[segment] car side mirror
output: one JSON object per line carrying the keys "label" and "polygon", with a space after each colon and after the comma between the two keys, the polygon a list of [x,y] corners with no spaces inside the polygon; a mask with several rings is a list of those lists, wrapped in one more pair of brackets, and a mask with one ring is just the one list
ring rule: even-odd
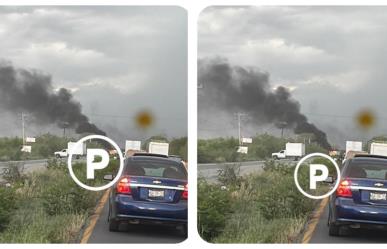
{"label": "car side mirror", "polygon": [[107,181],[112,181],[113,179],[113,175],[111,174],[107,174],[109,175],[104,175],[103,179]]}
{"label": "car side mirror", "polygon": [[324,181],[324,183],[329,184],[333,184],[334,182],[334,178],[332,176],[328,176]]}

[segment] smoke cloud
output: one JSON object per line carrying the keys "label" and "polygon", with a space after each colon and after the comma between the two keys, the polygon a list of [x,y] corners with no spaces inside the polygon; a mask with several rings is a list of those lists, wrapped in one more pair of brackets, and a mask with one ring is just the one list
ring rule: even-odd
{"label": "smoke cloud", "polygon": [[51,76],[40,72],[14,68],[10,63],[4,62],[0,62],[0,103],[1,107],[9,111],[16,112],[27,112],[40,122],[47,124],[56,124],[60,127],[66,127],[73,128],[78,133],[90,133],[102,135],[106,135],[104,131],[100,130],[97,126],[89,122],[88,117],[82,113],[82,108],[80,103],[74,99],[71,93],[67,89],[62,88],[57,91],[53,89]]}
{"label": "smoke cloud", "polygon": [[199,84],[203,85],[202,95],[205,101],[199,101],[199,109],[204,110],[207,105],[215,106],[230,113],[237,112],[244,112],[250,115],[255,123],[273,123],[278,127],[291,128],[296,134],[305,133],[313,133],[317,142],[323,147],[327,149],[331,148],[325,133],[312,124],[308,122],[307,117],[300,112],[300,104],[294,99],[286,88],[281,86],[273,90],[270,85],[268,73],[260,71],[255,68],[248,68],[230,65],[226,59],[220,58],[202,59],[198,61],[198,76]]}

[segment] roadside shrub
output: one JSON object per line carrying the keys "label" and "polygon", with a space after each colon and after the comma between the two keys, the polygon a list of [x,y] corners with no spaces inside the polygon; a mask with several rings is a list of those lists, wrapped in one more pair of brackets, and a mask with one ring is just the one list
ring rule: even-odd
{"label": "roadside shrub", "polygon": [[223,169],[218,170],[218,175],[217,179],[222,185],[229,186],[238,186],[240,183],[240,178],[239,174],[240,170],[240,165],[235,164],[233,165],[225,165]]}
{"label": "roadside shrub", "polygon": [[76,242],[77,237],[86,217],[86,214],[68,214],[51,216],[46,214],[37,201],[32,201],[32,207],[25,206],[14,213],[12,217],[12,220],[7,229],[0,233],[0,243],[67,243]]}
{"label": "roadside shrub", "polygon": [[295,168],[294,164],[284,163],[278,162],[273,160],[269,160],[264,162],[263,170],[269,172],[276,172],[285,175],[289,175],[293,174]]}
{"label": "roadside shrub", "polygon": [[[230,169],[223,171],[220,180],[223,184],[228,182],[227,190],[216,195],[211,193],[222,191],[217,183],[211,185],[204,181],[199,181],[198,197],[199,227],[199,232],[203,239],[215,243],[288,243],[295,242],[308,219],[309,215],[315,207],[316,201],[303,196],[296,187],[293,177],[296,163],[270,160],[264,163],[262,172],[245,175],[241,177],[234,171]],[[301,165],[299,169],[298,180],[303,189],[307,189],[309,182],[309,171],[307,165]],[[327,186],[318,190],[315,194],[326,191]],[[313,163],[324,163],[317,161]],[[236,182],[239,184],[231,184]]]}
{"label": "roadside shrub", "polygon": [[21,183],[27,178],[25,177],[27,176],[23,175],[24,165],[23,163],[8,163],[7,167],[3,170],[2,174],[2,178],[8,182],[13,183]]}
{"label": "roadside shrub", "polygon": [[295,185],[293,177],[290,175],[283,175],[279,173],[273,173],[270,177],[270,184],[268,184],[266,188],[262,189],[259,195],[259,200],[258,205],[260,209],[263,216],[267,219],[290,218],[294,217],[295,218],[307,214],[313,207],[314,202],[308,198],[302,195],[297,189]]}
{"label": "roadside shrub", "polygon": [[9,187],[0,187],[0,231],[1,231],[5,228],[6,228],[10,220],[11,215],[15,208],[15,202],[16,204],[15,196],[15,192],[13,188]]}
{"label": "roadside shrub", "polygon": [[67,170],[67,161],[64,161],[60,160],[53,158],[55,159],[50,159],[47,161],[46,168],[50,170]]}
{"label": "roadside shrub", "polygon": [[224,232],[213,240],[214,243],[255,243],[253,244],[262,243],[291,243],[297,241],[298,233],[303,227],[306,220],[305,218],[296,219],[292,218],[284,218],[271,220],[269,221],[262,217],[259,212],[253,211],[241,212],[235,213],[230,219],[228,224],[226,227]]}
{"label": "roadside shrub", "polygon": [[88,191],[84,189],[79,186],[73,181],[69,175],[63,176],[62,170],[55,170],[49,178],[42,177],[38,180],[43,183],[45,187],[41,191],[40,198],[42,198],[42,204],[47,214],[52,215],[69,214],[74,213],[78,213],[91,207],[95,204],[98,194],[93,192]]}
{"label": "roadside shrub", "polygon": [[[97,192],[85,190],[78,186],[68,174],[66,162],[59,160],[50,160],[47,164],[47,170],[32,172],[26,175],[24,180],[18,184],[12,184],[13,188],[0,188],[0,231],[0,243],[64,243],[75,242],[80,230],[88,215],[94,209],[98,199],[103,192]],[[82,182],[88,183],[85,179],[85,167],[84,163],[78,163],[73,165],[74,172]],[[101,179],[103,174],[107,173],[111,173],[116,171],[118,161],[114,161],[111,167],[95,175]],[[96,184],[100,184],[99,179]]]}
{"label": "roadside shrub", "polygon": [[204,240],[210,241],[222,232],[225,226],[226,222],[226,218],[231,211],[231,200],[230,193],[226,190],[222,190],[219,185],[208,184],[205,180],[201,179],[198,182],[198,229],[199,233]]}

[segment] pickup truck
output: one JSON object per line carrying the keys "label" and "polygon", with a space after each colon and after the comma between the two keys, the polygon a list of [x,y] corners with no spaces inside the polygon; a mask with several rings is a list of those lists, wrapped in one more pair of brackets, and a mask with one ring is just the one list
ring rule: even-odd
{"label": "pickup truck", "polygon": [[63,149],[63,150],[55,152],[54,153],[54,154],[56,158],[60,158],[67,157],[68,155],[68,149]]}

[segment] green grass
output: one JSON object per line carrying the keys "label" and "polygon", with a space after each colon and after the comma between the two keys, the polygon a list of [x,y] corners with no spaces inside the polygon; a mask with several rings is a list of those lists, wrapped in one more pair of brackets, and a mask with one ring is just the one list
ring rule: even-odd
{"label": "green grass", "polygon": [[[236,178],[233,174],[229,174],[234,181],[225,181],[224,174],[220,174],[223,183],[209,184],[202,179],[199,181],[198,196],[198,214],[199,218],[198,223],[199,234],[207,241],[215,243],[288,243],[297,242],[299,236],[307,221],[310,214],[314,209],[317,202],[303,196],[296,188],[293,177],[294,166],[286,165],[270,161],[265,165],[263,173],[250,175]],[[306,171],[301,171],[300,180],[303,186],[307,185],[306,177]],[[222,185],[226,187],[225,191],[221,189]],[[219,212],[209,212],[213,209]]]}
{"label": "green grass", "polygon": [[[16,200],[12,210],[7,209],[8,219],[4,224],[4,228],[0,234],[0,243],[62,243],[77,242],[80,231],[87,218],[93,211],[99,199],[103,192],[98,192],[88,191],[81,188],[72,180],[67,170],[67,166],[63,163],[53,160],[48,165],[47,170],[33,173],[12,183],[12,187],[7,189],[7,191],[12,191],[13,195]],[[77,175],[82,176],[85,167],[81,164],[76,164],[73,168]],[[115,169],[116,161],[106,169],[100,172],[99,176],[109,173]],[[99,186],[102,181],[98,181]],[[0,204],[0,214],[2,208]],[[3,190],[7,188],[2,187]]]}

